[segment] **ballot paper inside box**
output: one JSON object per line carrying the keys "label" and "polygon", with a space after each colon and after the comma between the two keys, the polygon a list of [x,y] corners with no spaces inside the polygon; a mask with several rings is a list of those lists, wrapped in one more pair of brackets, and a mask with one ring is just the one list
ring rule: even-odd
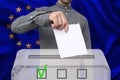
{"label": "ballot paper inside box", "polygon": [[[87,49],[88,53],[87,55],[77,56],[67,58],[63,58],[61,59],[60,57],[57,49],[23,49],[19,51],[18,51],[14,65],[12,70],[11,77],[12,80],[110,80],[110,70],[106,60],[101,50],[96,49],[88,50]],[[39,66],[42,70],[45,64],[46,65],[47,63],[47,67],[43,77],[41,79],[38,75],[37,68],[35,68]]]}

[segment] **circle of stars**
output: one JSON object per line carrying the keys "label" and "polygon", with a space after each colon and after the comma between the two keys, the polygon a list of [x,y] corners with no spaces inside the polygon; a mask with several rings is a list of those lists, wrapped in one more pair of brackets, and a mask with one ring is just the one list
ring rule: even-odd
{"label": "circle of stars", "polygon": [[[22,9],[19,5],[17,8],[16,6],[16,12],[19,13],[23,10]],[[15,38],[15,34],[11,33],[9,35],[9,39],[14,39]],[[24,45],[22,43],[22,41],[18,41],[17,40],[16,45],[20,47],[20,46]],[[10,14],[8,18],[9,18],[10,21],[14,19],[14,15],[12,14]],[[27,9],[25,10],[30,11],[31,9],[31,7],[32,6],[28,5],[24,7]],[[25,44],[26,48],[31,48],[32,45],[30,43],[26,43],[28,44]],[[40,40],[36,40],[35,43],[37,46],[40,46]],[[6,27],[7,29],[11,29],[11,24],[7,24]]]}

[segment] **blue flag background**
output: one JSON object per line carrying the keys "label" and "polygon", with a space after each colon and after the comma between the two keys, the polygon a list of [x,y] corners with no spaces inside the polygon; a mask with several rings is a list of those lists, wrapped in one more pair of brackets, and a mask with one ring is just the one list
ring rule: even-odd
{"label": "blue flag background", "polygon": [[[91,34],[92,44],[92,48],[96,49],[101,49],[104,53],[109,65],[111,70],[111,74],[112,80],[120,80],[120,36],[120,0],[72,0],[72,7],[76,10],[84,15],[88,20]],[[22,34],[16,34],[12,32],[11,33],[10,26],[13,20],[22,15],[25,15],[29,13],[39,7],[46,6],[51,6],[55,4],[57,0],[1,0],[0,3],[0,80],[10,80],[11,72],[16,55],[16,52],[20,49],[26,49],[33,48],[35,48],[33,49],[40,48],[39,42],[40,43],[37,30],[30,31],[26,33]]]}

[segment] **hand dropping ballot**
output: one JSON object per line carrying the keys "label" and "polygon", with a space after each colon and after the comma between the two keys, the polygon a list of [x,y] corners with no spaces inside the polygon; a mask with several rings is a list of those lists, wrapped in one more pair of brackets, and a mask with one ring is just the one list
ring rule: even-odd
{"label": "hand dropping ballot", "polygon": [[72,56],[83,55],[87,54],[87,51],[84,39],[82,33],[79,22],[78,24],[71,24],[69,25],[69,29],[67,33],[63,30],[59,30],[53,29],[55,36],[58,48],[59,53],[61,58],[72,57]]}

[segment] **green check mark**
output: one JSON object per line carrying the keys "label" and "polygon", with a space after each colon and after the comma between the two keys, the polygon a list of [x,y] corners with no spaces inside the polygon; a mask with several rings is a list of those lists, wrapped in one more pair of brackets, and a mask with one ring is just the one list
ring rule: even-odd
{"label": "green check mark", "polygon": [[37,68],[38,74],[40,77],[41,78],[43,78],[43,76],[45,73],[47,67],[47,63],[44,67],[43,71],[42,72],[42,74],[40,70],[41,70],[38,66]]}

